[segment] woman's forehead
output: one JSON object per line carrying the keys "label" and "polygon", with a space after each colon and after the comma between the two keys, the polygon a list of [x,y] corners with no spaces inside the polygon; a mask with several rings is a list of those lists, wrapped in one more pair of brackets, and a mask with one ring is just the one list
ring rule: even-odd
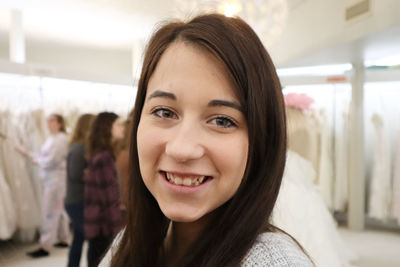
{"label": "woman's forehead", "polygon": [[155,70],[149,81],[147,89],[147,97],[156,90],[163,91],[173,91],[188,92],[201,95],[207,94],[210,96],[226,98],[239,102],[235,95],[233,83],[230,78],[223,63],[210,53],[193,45],[182,42],[175,42],[165,51],[157,65]]}

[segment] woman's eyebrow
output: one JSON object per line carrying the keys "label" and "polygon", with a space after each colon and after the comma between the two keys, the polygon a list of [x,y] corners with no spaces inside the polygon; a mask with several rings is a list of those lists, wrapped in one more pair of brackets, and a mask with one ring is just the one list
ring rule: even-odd
{"label": "woman's eyebrow", "polygon": [[208,105],[209,107],[224,106],[233,108],[243,113],[244,112],[242,108],[239,104],[230,101],[222,100],[213,100],[208,103]]}
{"label": "woman's eyebrow", "polygon": [[153,92],[148,98],[147,100],[151,100],[150,99],[158,97],[172,99],[170,100],[175,100],[177,99],[176,96],[172,93],[156,90],[158,91]]}
{"label": "woman's eyebrow", "polygon": [[[212,100],[208,103],[208,107],[226,106],[227,107],[233,108],[243,113],[243,111],[242,107],[238,104],[234,102],[225,100]],[[177,99],[175,95],[172,93],[157,90],[151,94],[150,95],[147,100],[151,100],[150,99],[159,97],[163,98],[167,98],[172,100],[176,100]]]}

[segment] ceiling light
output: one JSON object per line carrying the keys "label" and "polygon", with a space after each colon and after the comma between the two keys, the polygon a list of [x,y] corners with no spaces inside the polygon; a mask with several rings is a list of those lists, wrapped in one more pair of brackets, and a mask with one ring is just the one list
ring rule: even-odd
{"label": "ceiling light", "polygon": [[218,12],[225,15],[227,17],[231,17],[235,16],[242,10],[242,6],[240,2],[236,0],[232,0],[228,1],[222,1],[218,7]]}

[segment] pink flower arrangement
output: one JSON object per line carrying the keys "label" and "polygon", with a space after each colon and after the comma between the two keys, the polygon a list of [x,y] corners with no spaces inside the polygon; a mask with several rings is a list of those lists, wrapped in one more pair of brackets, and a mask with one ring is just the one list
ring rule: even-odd
{"label": "pink flower arrangement", "polygon": [[285,95],[284,94],[285,105],[288,107],[304,110],[309,110],[311,109],[311,105],[314,101],[315,100],[305,94],[290,93]]}

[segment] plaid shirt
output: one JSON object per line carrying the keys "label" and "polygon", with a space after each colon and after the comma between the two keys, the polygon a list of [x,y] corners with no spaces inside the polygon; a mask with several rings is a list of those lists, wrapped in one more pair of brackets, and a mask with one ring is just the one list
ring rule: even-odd
{"label": "plaid shirt", "polygon": [[102,151],[94,155],[90,161],[85,174],[85,203],[84,212],[85,218],[84,223],[86,239],[91,239],[100,235],[113,237],[121,230],[122,224],[122,216],[120,208],[120,191],[118,177],[114,158],[109,151]]}

